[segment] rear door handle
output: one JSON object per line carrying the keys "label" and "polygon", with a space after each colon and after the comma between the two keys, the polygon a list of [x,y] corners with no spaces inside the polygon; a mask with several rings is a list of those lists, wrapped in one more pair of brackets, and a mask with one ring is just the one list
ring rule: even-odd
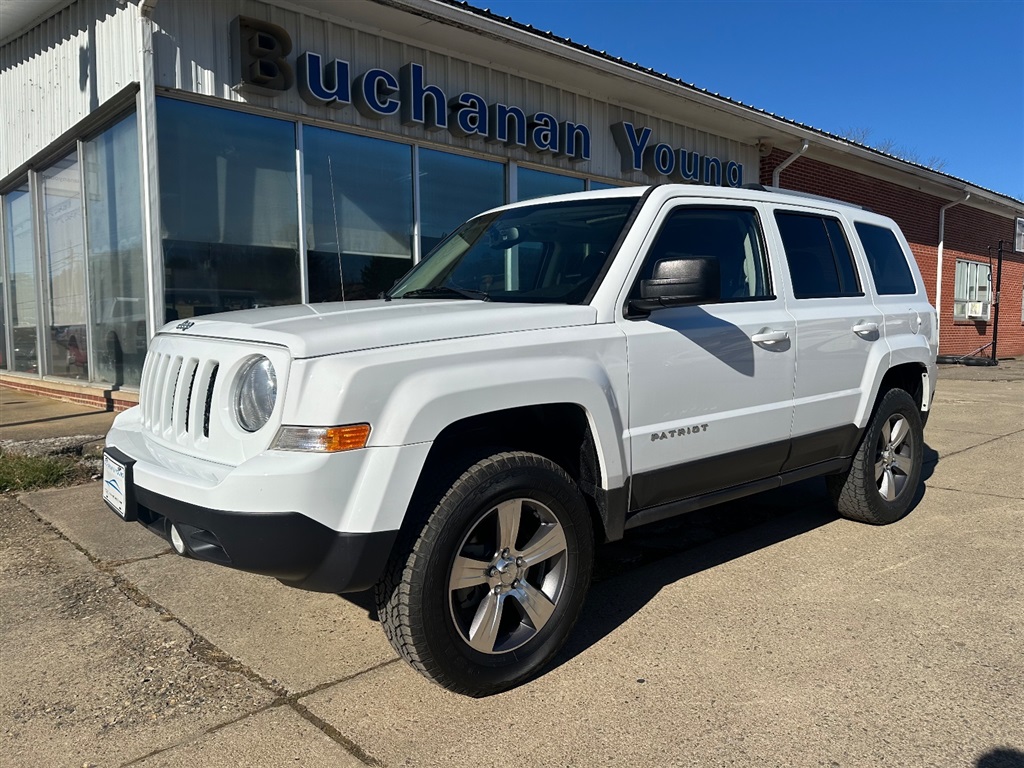
{"label": "rear door handle", "polygon": [[878,333],[879,325],[874,322],[865,322],[853,326],[852,331],[857,334],[862,336],[866,336]]}
{"label": "rear door handle", "polygon": [[773,330],[765,328],[759,332],[752,335],[751,339],[754,344],[772,345],[789,339],[789,333],[783,330]]}

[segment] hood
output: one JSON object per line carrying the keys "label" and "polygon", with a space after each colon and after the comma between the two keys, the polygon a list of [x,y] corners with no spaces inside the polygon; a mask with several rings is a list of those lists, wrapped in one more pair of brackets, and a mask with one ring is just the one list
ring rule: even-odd
{"label": "hood", "polygon": [[592,324],[596,323],[597,311],[588,305],[532,304],[430,299],[415,300],[398,299],[391,301],[377,300],[309,305],[296,305],[237,311],[172,322],[162,328],[160,334],[170,336],[198,336],[246,342],[274,344],[288,348],[294,358],[307,358],[347,352],[440,340]]}

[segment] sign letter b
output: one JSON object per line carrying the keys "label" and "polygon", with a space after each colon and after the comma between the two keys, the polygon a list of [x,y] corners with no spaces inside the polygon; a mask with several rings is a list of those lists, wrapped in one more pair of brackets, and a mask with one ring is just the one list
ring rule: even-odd
{"label": "sign letter b", "polygon": [[250,17],[238,16],[231,22],[231,33],[234,87],[239,90],[272,95],[289,90],[295,82],[292,67],[286,60],[292,49],[292,41],[286,30],[274,24]]}

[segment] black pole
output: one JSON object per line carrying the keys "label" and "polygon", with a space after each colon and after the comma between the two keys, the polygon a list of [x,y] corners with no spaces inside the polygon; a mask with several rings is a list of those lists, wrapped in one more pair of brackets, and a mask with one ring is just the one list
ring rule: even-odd
{"label": "black pole", "polygon": [[997,260],[997,273],[994,297],[994,305],[995,307],[993,325],[992,358],[993,365],[998,365],[997,354],[998,322],[999,316],[1001,279],[1003,260],[1003,248],[1004,242],[1001,238],[998,243]]}

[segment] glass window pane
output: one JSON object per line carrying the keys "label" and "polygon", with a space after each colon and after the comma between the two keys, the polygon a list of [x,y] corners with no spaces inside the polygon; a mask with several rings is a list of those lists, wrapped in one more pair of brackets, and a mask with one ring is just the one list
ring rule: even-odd
{"label": "glass window pane", "polygon": [[158,98],[157,105],[166,315],[167,320],[228,310],[299,302],[300,283],[294,123],[166,98]]}
{"label": "glass window pane", "polygon": [[835,296],[841,295],[840,281],[830,241],[821,217],[810,215],[787,213],[777,211],[775,215],[783,242],[796,299]]}
{"label": "glass window pane", "polygon": [[505,168],[504,164],[433,150],[419,149],[420,212],[421,252],[424,256],[461,224],[482,211],[505,204]]}
{"label": "glass window pane", "polygon": [[852,295],[860,293],[860,288],[851,252],[845,234],[839,221],[831,218],[823,218],[824,223],[834,255],[837,270],[840,276],[841,288],[843,295]]}
{"label": "glass window pane", "polygon": [[81,179],[77,151],[40,173],[44,210],[43,222],[46,247],[46,282],[47,292],[46,321],[49,327],[48,366],[44,372],[52,375],[78,379],[88,379],[88,362],[85,246],[80,185]]}
{"label": "glass window pane", "polygon": [[865,251],[876,290],[880,295],[913,294],[917,291],[913,277],[905,255],[893,231],[884,227],[858,222],[855,226]]}
{"label": "glass window pane", "polygon": [[7,262],[13,346],[9,369],[25,373],[39,373],[38,360],[36,270],[34,231],[31,200],[28,185],[26,184],[4,197],[5,215],[5,255]]}
{"label": "glass window pane", "polygon": [[305,126],[303,132],[309,296],[312,302],[373,298],[391,287],[412,265],[413,198],[412,193],[412,146],[320,128]]}
{"label": "glass window pane", "polygon": [[589,190],[593,191],[609,189],[618,189],[623,188],[624,185],[618,184],[612,184],[594,180],[589,181]]}
{"label": "glass window pane", "polygon": [[584,191],[585,183],[583,179],[525,168],[517,168],[518,200],[522,201],[540,197]]}
{"label": "glass window pane", "polygon": [[989,292],[991,273],[991,268],[986,264],[978,264],[978,274],[977,297],[978,301],[986,302],[990,300]]}
{"label": "glass window pane", "polygon": [[956,261],[955,286],[954,296],[957,301],[962,301],[967,299],[968,292],[967,288],[968,272],[968,263],[964,261]]}
{"label": "glass window pane", "polygon": [[83,158],[86,175],[86,205],[93,353],[91,361],[93,380],[115,385],[139,386],[147,345],[145,264],[143,251],[140,176],[136,117],[132,115],[85,144]]}
{"label": "glass window pane", "polygon": [[611,250],[637,203],[637,197],[613,198],[524,206],[475,218],[461,227],[397,285],[391,295],[398,298],[427,298],[443,300],[485,299],[501,302],[543,303],[580,303],[586,300],[608,261]]}
{"label": "glass window pane", "polygon": [[[684,206],[673,211],[663,224],[658,236],[647,255],[640,273],[640,280],[651,279],[657,262],[664,259],[699,256],[716,258],[719,263],[722,301],[740,301],[770,296],[764,253],[757,214],[750,209],[712,208]],[[634,297],[639,298],[639,283]]]}

